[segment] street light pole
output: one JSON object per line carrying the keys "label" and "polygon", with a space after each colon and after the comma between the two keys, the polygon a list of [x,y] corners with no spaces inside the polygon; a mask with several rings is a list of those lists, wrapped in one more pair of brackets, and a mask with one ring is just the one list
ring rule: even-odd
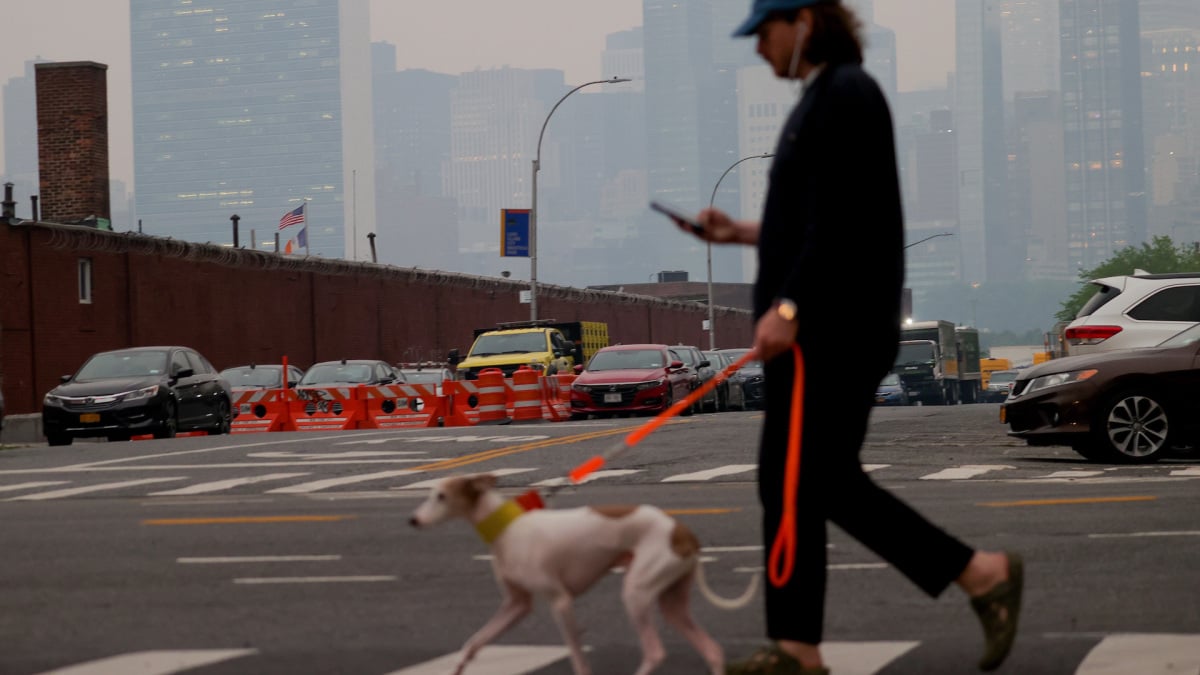
{"label": "street light pole", "polygon": [[[706,242],[707,254],[707,294],[708,316],[709,350],[715,350],[715,326],[712,263],[712,242]],[[709,208],[713,207],[718,189],[724,178],[736,167],[743,162],[753,159],[761,159],[775,157],[770,152],[741,158],[726,169],[714,186],[710,199]]]}
{"label": "street light pole", "polygon": [[611,79],[591,81],[577,86],[566,93],[557,101],[545,118],[538,139],[536,154],[532,164],[531,205],[529,217],[530,284],[530,321],[536,321],[538,317],[537,300],[537,193],[538,174],[540,169],[540,154],[544,133],[552,115],[567,97],[585,87],[598,84],[605,84],[629,82],[631,78],[620,78],[615,76]]}

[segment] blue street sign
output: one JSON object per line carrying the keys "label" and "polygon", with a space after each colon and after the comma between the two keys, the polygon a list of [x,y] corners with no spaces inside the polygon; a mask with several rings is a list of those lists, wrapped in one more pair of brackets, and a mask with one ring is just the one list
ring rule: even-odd
{"label": "blue street sign", "polygon": [[501,237],[500,248],[502,257],[530,257],[530,251],[530,209],[501,209]]}

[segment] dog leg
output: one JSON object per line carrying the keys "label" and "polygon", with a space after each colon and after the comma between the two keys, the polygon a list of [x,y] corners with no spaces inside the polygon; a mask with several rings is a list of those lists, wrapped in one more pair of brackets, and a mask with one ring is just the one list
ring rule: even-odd
{"label": "dog leg", "polygon": [[461,658],[454,671],[454,675],[461,675],[467,665],[476,655],[478,651],[498,637],[521,619],[528,615],[532,608],[532,598],[528,591],[506,584],[503,587],[505,591],[503,602],[491,619],[473,635],[468,639],[461,651]]}
{"label": "dog leg", "polygon": [[591,670],[584,658],[583,650],[578,627],[575,621],[573,610],[573,600],[569,593],[563,590],[551,598],[550,604],[553,614],[562,634],[564,641],[570,652],[570,657],[575,675],[591,675]]}
{"label": "dog leg", "polygon": [[724,653],[719,644],[701,627],[694,621],[689,607],[690,595],[694,572],[690,572],[665,590],[659,599],[659,606],[665,620],[674,627],[688,640],[707,663],[712,675],[722,675],[724,671]]}
{"label": "dog leg", "polygon": [[648,675],[665,660],[666,652],[654,623],[652,613],[654,597],[658,595],[659,589],[639,583],[635,580],[636,572],[632,568],[627,574],[622,593],[622,598],[629,617],[639,637],[643,654],[643,658],[635,675]]}

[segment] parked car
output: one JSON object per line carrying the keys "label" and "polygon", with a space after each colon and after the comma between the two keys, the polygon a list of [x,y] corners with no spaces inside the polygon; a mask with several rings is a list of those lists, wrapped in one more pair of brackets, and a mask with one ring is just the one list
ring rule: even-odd
{"label": "parked car", "polygon": [[[697,377],[695,388],[699,388],[715,376],[715,371],[708,360],[696,346],[675,345],[670,348]],[[716,413],[718,405],[717,392],[713,389],[706,393],[697,401],[694,409],[698,412],[707,411]]]}
{"label": "parked car", "polygon": [[206,430],[211,434],[229,433],[231,422],[231,386],[202,355],[189,348],[181,346],[152,346],[101,352],[90,357],[74,375],[64,375],[60,384],[44,395],[42,416],[43,430],[50,446],[68,445],[78,437],[106,437],[109,441],[128,440],[132,435],[151,433],[157,438],[170,438],[180,431]]}
{"label": "parked car", "polygon": [[1138,269],[1135,274],[1097,279],[1090,281],[1098,290],[1084,305],[1064,330],[1067,354],[1072,356],[1120,349],[1156,346],[1167,338],[1200,323],[1200,274],[1150,274]]}
{"label": "parked car", "polygon": [[1135,463],[1153,462],[1176,448],[1195,447],[1200,440],[1200,348],[1200,324],[1174,336],[1154,348],[1120,350],[1054,359],[1021,371],[1000,411],[1000,421],[1010,427],[1009,435],[1025,440],[1030,445],[1068,445],[1088,459]]}
{"label": "parked car", "polygon": [[397,369],[402,375],[407,383],[418,384],[430,384],[435,385],[435,393],[441,395],[443,388],[443,382],[450,380],[455,380],[455,375],[449,368],[442,364],[409,364],[403,365]]}
{"label": "parked car", "polygon": [[[221,376],[227,380],[233,389],[278,389],[283,387],[283,364],[266,364],[262,365],[250,364],[251,365],[231,367],[221,371]],[[301,380],[305,374],[303,370],[295,366],[288,365],[287,387],[295,387]]]}
{"label": "parked car", "polygon": [[309,368],[299,382],[298,388],[325,387],[333,387],[351,385],[384,385],[406,381],[403,375],[389,363],[381,360],[359,359],[351,360],[344,359],[337,361],[328,361],[315,364]]}
{"label": "parked car", "polygon": [[[717,407],[718,411],[737,410],[745,410],[744,394],[741,386],[731,385],[730,378],[726,378],[717,387],[718,401]],[[703,351],[704,356],[709,360],[714,371],[719,373],[734,362],[728,354],[719,350]]]}
{"label": "parked car", "polygon": [[[666,344],[630,344],[605,347],[598,350],[571,384],[571,419],[584,419],[589,415],[610,416],[614,414],[653,413],[666,409],[692,392],[696,376]],[[694,411],[689,408],[683,415],[689,415]]]}
{"label": "parked car", "polygon": [[[765,405],[765,395],[763,365],[760,360],[755,359],[747,362],[731,375],[729,379],[731,387],[737,386],[742,390],[744,409],[762,409]],[[729,348],[719,350],[730,358],[731,362],[735,362],[749,352],[750,348]]]}
{"label": "parked car", "polygon": [[0,390],[0,430],[3,430],[4,426],[4,416],[5,408],[3,394]]}
{"label": "parked car", "polygon": [[1019,372],[1018,370],[1000,370],[991,372],[987,388],[983,391],[983,402],[1002,402],[1008,397],[1011,387]]}
{"label": "parked car", "polygon": [[897,373],[889,373],[880,382],[876,389],[876,405],[887,406],[906,406],[911,404],[908,392]]}

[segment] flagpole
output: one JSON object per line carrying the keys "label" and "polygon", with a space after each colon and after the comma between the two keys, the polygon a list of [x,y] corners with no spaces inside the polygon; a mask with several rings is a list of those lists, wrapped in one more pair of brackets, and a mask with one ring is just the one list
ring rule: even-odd
{"label": "flagpole", "polygon": [[[304,229],[306,230],[310,223],[307,211],[308,198],[304,198],[303,206],[304,222],[303,220]],[[311,235],[308,235],[305,231],[305,247],[306,251],[305,253],[306,257],[310,256],[310,243]]]}

